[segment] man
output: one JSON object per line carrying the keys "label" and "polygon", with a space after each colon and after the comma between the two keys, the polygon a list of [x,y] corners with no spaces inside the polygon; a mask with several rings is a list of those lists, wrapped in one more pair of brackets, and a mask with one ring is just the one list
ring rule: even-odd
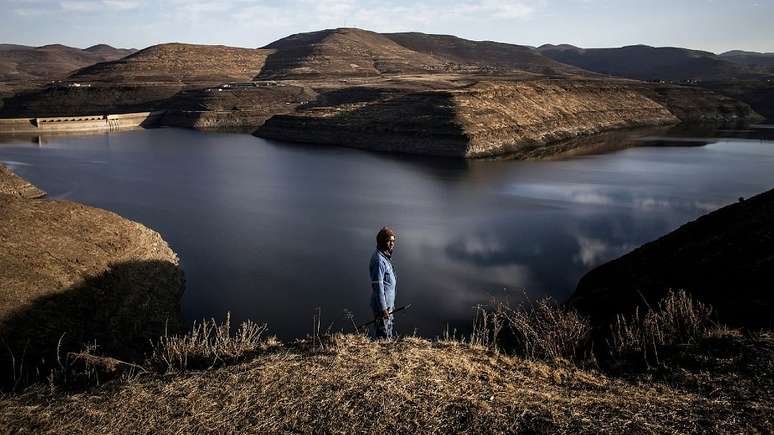
{"label": "man", "polygon": [[395,245],[396,237],[394,231],[387,227],[383,227],[377,234],[377,248],[371,258],[369,268],[372,287],[371,307],[373,311],[375,320],[375,337],[391,339],[393,335],[393,316],[391,312],[394,308],[396,289],[396,278],[391,261],[391,256]]}

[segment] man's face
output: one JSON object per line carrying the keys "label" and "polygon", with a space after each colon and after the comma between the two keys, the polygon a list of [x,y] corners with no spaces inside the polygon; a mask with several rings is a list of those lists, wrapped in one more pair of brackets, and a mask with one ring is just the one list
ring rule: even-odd
{"label": "man's face", "polygon": [[387,251],[390,253],[392,253],[395,246],[395,236],[389,236],[386,246],[387,246]]}

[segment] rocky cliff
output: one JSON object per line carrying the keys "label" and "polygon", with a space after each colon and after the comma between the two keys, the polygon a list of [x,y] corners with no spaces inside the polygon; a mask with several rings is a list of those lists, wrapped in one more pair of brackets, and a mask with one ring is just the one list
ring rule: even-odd
{"label": "rocky cliff", "polygon": [[[76,350],[84,343],[96,340],[101,349],[125,356],[136,354],[146,349],[149,337],[155,337],[167,330],[175,331],[179,324],[179,301],[183,287],[183,277],[177,257],[158,233],[110,212],[67,201],[31,199],[0,192],[0,334],[4,344],[0,357],[0,383],[46,374],[46,368],[56,361],[56,354]],[[0,187],[18,183],[8,170],[0,166]],[[18,192],[25,193],[30,188],[22,187]]]}
{"label": "rocky cliff", "polygon": [[369,101],[347,102],[333,106],[300,108],[297,114],[273,117],[257,131],[258,136],[275,139],[324,144],[333,144],[384,151],[464,157],[479,157],[510,153],[522,153],[556,141],[617,128],[672,124],[680,121],[663,106],[625,86],[600,82],[536,80],[532,81],[483,81],[456,89],[407,93]]}
{"label": "rocky cliff", "polygon": [[620,312],[630,312],[634,307],[657,301],[671,289],[684,289],[703,302],[711,304],[720,320],[731,325],[754,327],[772,327],[774,323],[774,232],[771,219],[774,214],[774,189],[752,198],[740,201],[704,216],[655,241],[648,243],[626,255],[596,268],[582,278],[568,304],[591,315],[596,324],[603,324]]}

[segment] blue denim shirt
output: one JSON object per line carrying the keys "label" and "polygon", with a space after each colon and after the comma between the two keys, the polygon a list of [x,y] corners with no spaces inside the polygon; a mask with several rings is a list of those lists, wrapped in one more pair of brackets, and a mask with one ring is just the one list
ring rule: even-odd
{"label": "blue denim shirt", "polygon": [[396,292],[396,277],[390,259],[377,249],[371,257],[369,268],[372,288],[371,307],[376,312],[380,312],[386,309],[390,310],[394,309],[395,296]]}

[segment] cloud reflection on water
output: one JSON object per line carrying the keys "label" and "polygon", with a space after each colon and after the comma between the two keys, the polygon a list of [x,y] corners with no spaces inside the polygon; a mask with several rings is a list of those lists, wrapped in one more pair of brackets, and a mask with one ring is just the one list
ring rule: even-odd
{"label": "cloud reflection on water", "polygon": [[400,331],[439,335],[447,324],[463,329],[470,326],[473,305],[495,298],[519,298],[524,290],[531,296],[549,295],[561,301],[569,295],[582,275],[591,268],[658,237],[711,210],[774,186],[774,147],[771,142],[756,143],[722,140],[704,147],[630,148],[616,153],[553,161],[467,161],[381,154],[338,148],[325,148],[269,142],[246,135],[208,134],[187,130],[163,129],[98,136],[52,138],[45,147],[23,142],[0,145],[0,159],[30,163],[19,172],[47,192],[112,210],[161,232],[181,258],[188,282],[182,306],[187,320],[221,315],[230,310],[235,321],[247,318],[268,322],[272,330],[285,338],[309,333],[313,310],[320,306],[327,321],[340,317],[346,307],[361,320],[369,317],[367,262],[374,248],[376,230],[390,224],[399,234],[394,260],[398,277],[398,302],[415,305],[398,319]]}

